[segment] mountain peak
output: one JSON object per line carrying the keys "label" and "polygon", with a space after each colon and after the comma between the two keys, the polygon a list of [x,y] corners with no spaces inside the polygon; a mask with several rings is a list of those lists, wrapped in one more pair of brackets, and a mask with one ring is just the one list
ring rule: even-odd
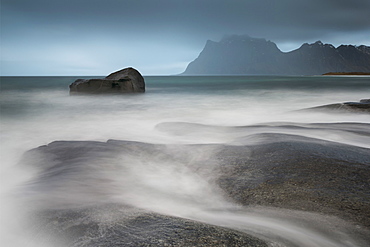
{"label": "mountain peak", "polygon": [[220,75],[233,74],[256,75],[320,75],[329,72],[370,72],[370,47],[364,46],[341,46],[337,48],[330,44],[325,44],[319,40],[312,44],[306,43],[296,50],[290,52],[284,53],[279,50],[274,42],[261,38],[254,38],[247,35],[229,35],[224,37],[218,42],[209,40],[197,59],[190,63],[183,74],[216,74]]}
{"label": "mountain peak", "polygon": [[220,41],[220,43],[232,43],[236,42],[245,43],[256,42],[261,43],[272,42],[267,40],[263,38],[255,38],[248,35],[225,35]]}

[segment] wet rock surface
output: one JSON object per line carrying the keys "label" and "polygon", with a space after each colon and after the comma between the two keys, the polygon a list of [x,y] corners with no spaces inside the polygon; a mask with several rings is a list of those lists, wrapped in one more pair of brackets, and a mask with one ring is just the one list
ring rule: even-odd
{"label": "wet rock surface", "polygon": [[320,106],[309,108],[304,110],[315,111],[328,111],[339,112],[360,113],[370,113],[370,100],[368,99],[362,99],[358,102],[348,102],[331,104]]}
{"label": "wet rock surface", "polygon": [[[370,227],[370,210],[368,206],[370,202],[370,167],[369,160],[370,150],[362,148],[323,141],[312,140],[301,137],[276,134],[263,134],[266,143],[252,146],[234,147],[227,147],[217,154],[223,164],[221,176],[219,180],[220,187],[227,191],[230,196],[243,205],[249,205],[254,204],[295,209],[341,216]],[[246,152],[250,154],[247,159],[241,156]],[[269,144],[269,139],[274,142]]]}
{"label": "wet rock surface", "polygon": [[[244,233],[229,229],[215,226],[181,218],[162,215],[128,206],[109,204],[80,209],[70,210],[48,211],[37,216],[44,222],[43,227],[48,233],[56,237],[60,236],[64,236],[64,240],[61,244],[65,246],[149,246],[153,247],[158,246],[242,246],[264,247],[268,245],[265,242]],[[76,225],[76,221],[84,222]]]}
{"label": "wet rock surface", "polygon": [[[24,155],[23,165],[37,167],[39,173],[24,189],[30,197],[24,199],[34,208],[42,229],[61,237],[67,246],[266,246],[270,240],[264,236],[253,237],[246,231],[240,231],[182,217],[175,211],[157,210],[164,207],[172,210],[171,202],[189,209],[203,208],[217,210],[229,203],[247,208],[264,207],[310,212],[338,217],[355,226],[353,231],[361,230],[360,238],[369,244],[370,214],[370,149],[362,147],[286,133],[302,129],[314,131],[325,130],[334,130],[344,136],[358,135],[368,139],[370,131],[367,124],[300,124],[278,124],[247,126],[234,128],[212,127],[211,131],[234,132],[245,135],[229,145],[223,144],[166,145],[114,140],[106,142],[88,142],[58,141],[29,151]],[[190,132],[182,131],[183,135],[205,131],[206,126],[180,123],[180,129],[192,127]],[[179,133],[174,123],[160,126],[162,130],[166,126],[169,131]],[[223,199],[227,203],[218,205],[217,200]]]}

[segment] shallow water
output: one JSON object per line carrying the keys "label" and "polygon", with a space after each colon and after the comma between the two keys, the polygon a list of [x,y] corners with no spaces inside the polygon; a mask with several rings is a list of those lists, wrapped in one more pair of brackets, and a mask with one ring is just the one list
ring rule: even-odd
{"label": "shallow water", "polygon": [[[172,145],[177,144],[203,144],[214,143],[240,145],[254,140],[242,138],[253,133],[270,133],[277,130],[268,126],[284,123],[302,128],[280,128],[279,133],[293,134],[361,147],[370,148],[369,136],[361,134],[361,128],[368,129],[367,125],[361,125],[352,133],[342,130],[340,126],[333,128],[306,128],[311,123],[361,123],[370,124],[370,114],[329,113],[319,112],[295,112],[300,109],[332,103],[354,101],[370,97],[370,77],[247,77],[234,76],[230,77],[145,77],[147,93],[138,95],[93,96],[69,96],[68,86],[76,77],[1,77],[1,120],[1,200],[6,201],[2,210],[2,222],[1,231],[2,241],[10,246],[19,246],[26,242],[38,246],[40,239],[15,237],[24,230],[22,226],[26,219],[27,207],[18,204],[17,188],[34,177],[38,170],[33,167],[25,168],[17,165],[23,153],[30,149],[58,140],[91,141],[123,140]],[[65,196],[77,188],[72,184],[52,192],[54,204],[36,194],[26,199],[32,202],[39,200],[39,207],[54,208],[58,201],[67,198],[78,204],[93,203],[108,194],[110,199],[157,212],[188,218],[237,229],[262,236],[270,235],[272,240],[278,242],[280,237],[285,239],[279,243],[290,246],[365,246],[350,235],[350,227],[339,219],[328,218],[324,227],[312,227],[319,224],[320,217],[303,212],[272,211],[273,209],[256,209],[252,214],[250,209],[241,209],[228,199],[206,179],[201,179],[183,164],[160,159],[155,162],[131,157],[126,168],[131,175],[129,180],[121,181],[123,174],[107,171],[102,178],[113,180],[113,186],[107,185],[97,197],[84,195],[85,190],[73,197]],[[300,220],[308,217],[313,220],[301,227],[291,215],[296,215]],[[192,154],[194,159],[212,156],[211,152]],[[263,128],[228,128],[263,124]],[[89,169],[94,170],[102,164],[92,164]],[[337,228],[335,232],[329,234],[327,228]],[[93,176],[89,182],[96,182]]]}

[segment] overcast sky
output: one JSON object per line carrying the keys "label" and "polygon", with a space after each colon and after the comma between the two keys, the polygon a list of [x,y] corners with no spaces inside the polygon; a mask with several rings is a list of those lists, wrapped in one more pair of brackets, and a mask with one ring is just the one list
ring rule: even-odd
{"label": "overcast sky", "polygon": [[337,46],[341,44],[366,45],[370,46],[370,0],[1,0],[1,75],[105,75],[122,68],[131,66],[137,68],[143,75],[168,75],[182,73],[189,62],[198,56],[208,39],[218,41],[225,35],[244,34],[258,38],[265,38],[276,43],[281,50],[286,51],[297,49],[303,42],[312,43],[318,40]]}

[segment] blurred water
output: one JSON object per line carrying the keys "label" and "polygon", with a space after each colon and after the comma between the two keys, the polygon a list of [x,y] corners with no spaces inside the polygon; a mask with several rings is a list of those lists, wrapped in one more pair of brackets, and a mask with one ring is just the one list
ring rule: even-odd
{"label": "blurred water", "polygon": [[1,77],[1,133],[5,149],[9,145],[5,144],[14,141],[20,148],[23,141],[29,143],[24,149],[32,148],[56,140],[93,140],[124,139],[148,142],[192,142],[201,143],[211,141],[200,138],[193,140],[185,140],[164,135],[154,130],[156,124],[164,122],[187,122],[226,126],[240,126],[268,122],[290,121],[295,122],[369,122],[369,116],[364,114],[336,114],[292,113],[291,111],[314,106],[339,102],[354,101],[369,97],[370,89],[370,77],[363,77],[238,77],[146,77],[147,93],[138,95],[90,96],[69,97],[68,86],[76,78],[72,77]]}
{"label": "blurred water", "polygon": [[[16,165],[25,151],[58,140],[105,141],[109,139],[139,141],[149,143],[175,144],[180,143],[232,143],[241,135],[237,131],[209,131],[174,134],[169,131],[161,131],[160,124],[171,122],[180,122],[219,126],[243,126],[274,122],[313,123],[328,123],[347,122],[370,123],[370,114],[321,113],[295,112],[295,110],[332,103],[354,101],[370,97],[370,77],[283,77],[263,76],[247,77],[239,76],[219,77],[159,76],[145,78],[147,90],[145,94],[131,95],[87,96],[69,96],[68,85],[74,81],[77,77],[1,77],[0,105],[1,109],[0,121],[1,155],[1,200],[6,201],[2,210],[2,222],[13,222],[8,225],[2,223],[1,231],[4,238],[2,242],[13,241],[22,221],[22,214],[15,211],[12,202],[12,191],[19,185],[33,176],[34,170],[19,169]],[[140,174],[138,165],[132,173],[146,183],[154,182],[149,186],[170,187],[157,183],[158,179],[166,183],[174,183],[183,188],[190,184],[186,193],[202,198],[203,194],[196,194],[200,191],[208,191],[207,185],[195,183],[199,180],[188,171],[178,170],[171,166],[160,166],[161,169],[153,168],[153,174]],[[296,130],[296,134],[365,147],[369,147],[368,139],[358,135],[342,136],[339,130],[312,131]],[[197,219],[201,218],[216,225],[218,220],[211,219],[216,215],[202,214]],[[176,215],[188,216],[183,208],[172,212]],[[236,215],[219,224],[232,224]],[[138,198],[142,191],[137,190],[131,197]],[[155,210],[163,213],[166,209],[159,205]],[[240,227],[242,216],[235,225]],[[174,178],[168,180],[168,174],[173,174]],[[167,200],[167,205],[176,202]],[[219,217],[227,217],[223,212]],[[180,178],[186,180],[182,184]],[[335,242],[329,244],[335,246]]]}

